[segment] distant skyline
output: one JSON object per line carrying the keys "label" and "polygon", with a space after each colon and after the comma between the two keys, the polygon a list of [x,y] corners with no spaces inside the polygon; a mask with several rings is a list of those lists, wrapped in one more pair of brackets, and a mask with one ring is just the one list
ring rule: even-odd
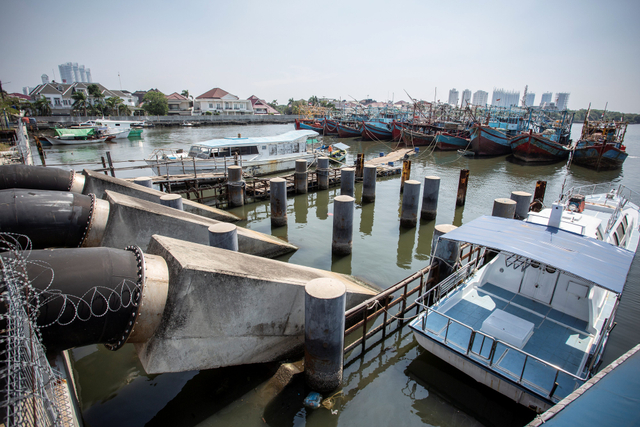
{"label": "distant skyline", "polygon": [[570,92],[569,109],[596,108],[640,114],[640,25],[640,1],[537,1],[525,2],[503,1],[331,1],[319,3],[296,1],[259,2],[183,1],[113,1],[106,3],[34,0],[3,2],[3,24],[0,28],[0,80],[5,91],[22,93],[22,87],[39,85],[42,73],[60,82],[58,65],[73,61],[91,68],[92,80],[112,89],[141,90],[157,88],[166,94],[187,90],[195,97],[217,86],[245,100],[252,95],[286,105],[288,98],[305,99],[314,96],[349,100],[371,98],[378,101],[419,99],[447,101],[450,89],[493,92],[494,87],[523,93],[525,85],[536,95],[536,106],[544,92]]}

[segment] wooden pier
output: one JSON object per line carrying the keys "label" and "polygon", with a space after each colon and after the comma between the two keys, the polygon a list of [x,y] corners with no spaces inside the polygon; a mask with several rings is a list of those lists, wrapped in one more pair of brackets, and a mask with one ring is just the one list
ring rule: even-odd
{"label": "wooden pier", "polygon": [[[195,174],[159,175],[150,177],[153,183],[159,186],[163,192],[180,194],[185,198],[216,207],[224,207],[228,205],[228,186],[226,173],[210,173],[200,172]],[[377,177],[383,177],[402,173],[402,164],[397,162],[413,154],[413,149],[400,149],[382,157],[378,157],[365,162],[366,165],[377,165]],[[270,195],[270,178],[263,178],[244,176],[244,200],[246,204],[268,199]],[[341,182],[341,168],[332,168],[328,170],[329,178],[329,187],[339,186]],[[311,170],[307,172],[308,187],[309,191],[318,190],[318,174],[316,170]],[[287,181],[287,194],[295,194],[294,179],[294,172],[280,177]],[[130,177],[129,182],[135,179]],[[362,178],[356,177],[357,181]]]}

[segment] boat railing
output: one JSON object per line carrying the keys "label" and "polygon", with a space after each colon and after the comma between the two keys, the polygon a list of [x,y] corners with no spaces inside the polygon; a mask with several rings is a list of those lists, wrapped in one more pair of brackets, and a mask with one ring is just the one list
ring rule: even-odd
{"label": "boat railing", "polygon": [[[416,302],[424,309],[424,315],[421,319],[420,327],[424,331],[435,337],[448,347],[502,375],[522,386],[528,388],[552,401],[557,402],[588,379],[588,373],[581,376],[576,375],[510,344],[478,330],[451,317],[431,306],[435,304],[441,304],[452,295],[450,291],[460,284],[460,278],[464,277],[465,271],[460,275],[453,275],[421,296]],[[574,387],[570,390],[563,390],[560,396],[555,395],[558,387],[560,378],[566,379]],[[535,376],[532,372],[536,369]],[[566,387],[567,383],[563,381]]]}

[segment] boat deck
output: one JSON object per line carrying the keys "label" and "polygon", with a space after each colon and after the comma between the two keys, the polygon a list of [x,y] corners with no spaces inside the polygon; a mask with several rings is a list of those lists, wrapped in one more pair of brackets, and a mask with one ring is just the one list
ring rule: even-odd
{"label": "boat deck", "polygon": [[[581,376],[581,372],[594,339],[587,331],[587,322],[557,311],[549,306],[511,292],[489,283],[479,287],[472,286],[463,290],[464,297],[443,311],[435,307],[439,312],[461,323],[452,322],[449,326],[449,319],[430,309],[425,323],[415,323],[415,327],[421,329],[427,336],[460,352],[465,353],[475,361],[485,365],[491,365],[491,369],[544,395],[552,389],[555,380],[556,370],[500,342],[496,346],[492,364],[489,363],[493,341],[489,336],[494,336],[525,352],[574,375]],[[553,396],[561,399],[583,383],[561,372],[557,377],[558,387]],[[491,328],[490,316],[512,319],[511,324]],[[472,333],[471,329],[482,332],[475,336],[473,344],[469,345]],[[614,304],[609,298],[606,304]],[[497,334],[504,332],[504,337]]]}

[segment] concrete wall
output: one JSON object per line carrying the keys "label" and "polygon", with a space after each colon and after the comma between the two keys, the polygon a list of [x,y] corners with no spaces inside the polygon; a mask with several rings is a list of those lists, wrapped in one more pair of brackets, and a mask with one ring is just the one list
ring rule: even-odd
{"label": "concrete wall", "polygon": [[[228,115],[223,114],[207,116],[205,115],[197,116],[189,116],[188,121],[193,123],[208,124],[214,125],[219,124],[225,124],[229,122],[238,123],[255,124],[292,123],[300,116],[294,115],[254,115],[250,114],[240,115]],[[177,125],[182,124],[185,120],[185,116],[123,116],[119,117],[111,116],[110,120],[141,121],[145,121],[161,125],[165,124],[170,125]],[[77,124],[89,120],[95,120],[103,117],[81,116],[39,116],[35,118],[39,126],[47,123],[58,124]]]}
{"label": "concrete wall", "polygon": [[275,361],[299,349],[304,341],[304,305],[305,285],[311,280],[322,277],[331,277],[344,283],[347,289],[347,308],[352,307],[378,293],[353,281],[350,277],[322,270],[280,262],[161,236],[154,236],[147,252],[164,258],[169,268],[169,294],[161,323],[153,337],[147,343],[135,345],[146,373],[174,372]]}

